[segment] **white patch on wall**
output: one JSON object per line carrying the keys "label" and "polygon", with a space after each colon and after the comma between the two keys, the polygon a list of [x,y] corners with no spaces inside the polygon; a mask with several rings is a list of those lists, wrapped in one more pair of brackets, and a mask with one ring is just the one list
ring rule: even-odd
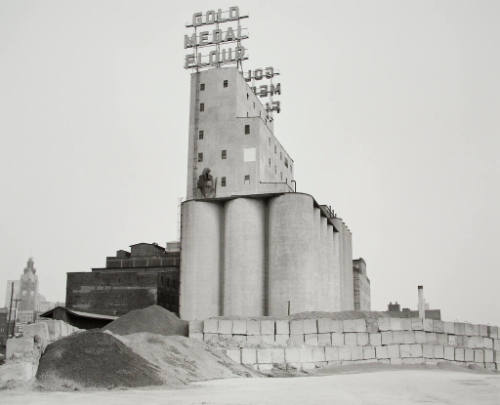
{"label": "white patch on wall", "polygon": [[256,160],[256,148],[245,148],[243,149],[244,155],[244,162],[255,162]]}

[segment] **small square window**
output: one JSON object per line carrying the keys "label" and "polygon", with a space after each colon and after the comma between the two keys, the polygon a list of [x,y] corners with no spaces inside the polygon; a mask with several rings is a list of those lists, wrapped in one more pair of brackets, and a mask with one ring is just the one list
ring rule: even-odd
{"label": "small square window", "polygon": [[226,159],[227,157],[227,150],[222,150],[221,153],[221,159]]}
{"label": "small square window", "polygon": [[203,160],[203,153],[198,153],[198,162],[202,162]]}
{"label": "small square window", "polygon": [[255,110],[255,102],[253,102],[253,107]]}
{"label": "small square window", "polygon": [[205,89],[205,85],[206,84],[202,83],[200,85],[200,91],[204,91]]}
{"label": "small square window", "polygon": [[246,93],[247,101],[249,99],[249,95],[250,94]]}
{"label": "small square window", "polygon": [[286,157],[285,159],[285,163],[284,161],[285,167],[289,168],[287,167],[289,167],[288,163],[288,159]]}
{"label": "small square window", "polygon": [[247,182],[250,183],[250,175],[245,175],[244,178],[244,183],[246,184]]}
{"label": "small square window", "polygon": [[248,124],[246,124],[244,128],[244,131],[245,135],[251,134],[250,133],[250,125]]}
{"label": "small square window", "polygon": [[224,80],[223,83],[223,87],[226,88],[228,87],[228,80]]}
{"label": "small square window", "polygon": [[200,103],[200,112],[203,112],[204,110],[204,103]]}
{"label": "small square window", "polygon": [[221,177],[221,185],[222,187],[226,187],[226,177],[224,176],[225,177]]}
{"label": "small square window", "polygon": [[204,132],[203,130],[199,130],[199,135],[198,133],[199,140],[203,140],[204,138]]}

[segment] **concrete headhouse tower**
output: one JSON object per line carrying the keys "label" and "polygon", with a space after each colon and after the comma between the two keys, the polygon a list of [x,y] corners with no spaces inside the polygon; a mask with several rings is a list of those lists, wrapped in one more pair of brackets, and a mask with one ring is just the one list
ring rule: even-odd
{"label": "concrete headhouse tower", "polygon": [[[272,81],[277,76],[273,68],[256,69],[243,75],[242,63],[246,58],[242,40],[247,38],[239,22],[248,16],[240,15],[238,7],[231,7],[228,12],[216,11],[194,14],[192,24],[186,25],[195,31],[185,37],[185,48],[193,52],[186,55],[185,67],[194,70],[191,76],[188,161],[187,196],[181,207],[181,255],[180,316],[185,320],[204,319],[214,316],[279,316],[306,311],[337,311],[354,309],[352,248],[350,230],[327,206],[321,205],[309,194],[295,192],[293,160],[275,136],[273,126],[273,112],[280,112],[279,103],[272,98],[281,94],[281,85]],[[265,104],[260,100],[269,97]]]}

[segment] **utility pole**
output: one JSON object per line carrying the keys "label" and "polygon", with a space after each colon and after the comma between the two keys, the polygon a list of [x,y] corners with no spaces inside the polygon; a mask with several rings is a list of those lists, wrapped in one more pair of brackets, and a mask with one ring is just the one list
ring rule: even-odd
{"label": "utility pole", "polygon": [[9,309],[7,325],[6,332],[6,339],[10,338],[9,337],[9,333],[11,321],[12,307],[14,291],[14,281],[12,281],[11,284],[11,292]]}

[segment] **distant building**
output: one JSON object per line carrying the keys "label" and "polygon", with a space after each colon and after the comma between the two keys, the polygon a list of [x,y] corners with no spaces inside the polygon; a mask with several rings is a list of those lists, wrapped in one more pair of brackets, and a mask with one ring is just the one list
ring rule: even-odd
{"label": "distant building", "polygon": [[354,309],[362,311],[370,311],[371,307],[370,285],[370,281],[367,276],[366,267],[366,263],[363,258],[353,260],[353,275],[354,297]]}
{"label": "distant building", "polygon": [[130,246],[130,252],[123,250],[118,250],[116,256],[106,257],[106,266],[102,268],[93,268],[91,272],[73,272],[67,273],[66,299],[66,308],[79,316],[87,315],[91,317],[96,315],[120,316],[132,310],[142,308],[156,304],[178,314],[179,310],[179,280],[180,250],[178,242],[168,243],[166,249],[154,243],[139,243]]}
{"label": "distant building", "polygon": [[[400,309],[400,304],[397,302],[393,303],[391,301],[388,305],[388,312],[395,317],[410,318],[418,318],[419,316],[418,310],[411,310],[410,308],[406,308]],[[439,309],[429,309],[429,305],[426,303],[425,317],[429,319],[441,320],[441,313]]]}

